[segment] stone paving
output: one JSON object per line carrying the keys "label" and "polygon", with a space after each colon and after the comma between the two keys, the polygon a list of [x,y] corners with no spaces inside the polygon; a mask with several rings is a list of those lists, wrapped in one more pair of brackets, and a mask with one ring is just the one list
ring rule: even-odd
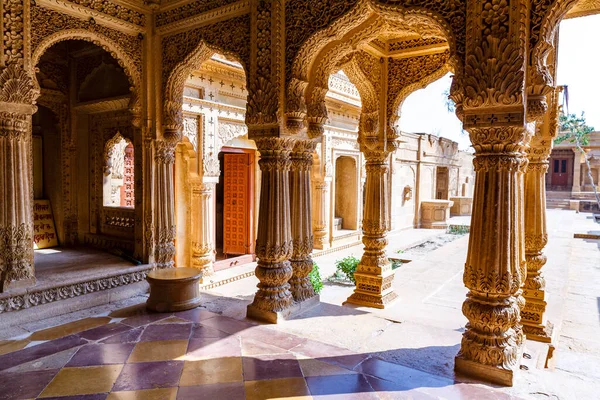
{"label": "stone paving", "polygon": [[[548,262],[544,268],[547,280],[548,317],[556,325],[555,352],[549,369],[539,365],[520,371],[513,388],[492,387],[454,374],[453,367],[465,322],[461,309],[466,291],[462,282],[462,271],[469,237],[463,237],[431,252],[427,257],[402,265],[396,272],[394,286],[400,297],[390,308],[378,311],[341,305],[352,291],[352,287],[326,284],[321,296],[322,304],[297,318],[275,326],[262,326],[243,319],[246,305],[251,301],[257,280],[251,277],[202,293],[204,308],[176,314],[147,314],[141,304],[114,311],[103,308],[58,327],[48,328],[62,319],[31,324],[20,337],[0,343],[0,399],[50,398],[111,399],[234,399],[299,398],[382,399],[598,399],[600,390],[600,240],[573,239],[573,234],[597,231],[599,226],[588,215],[562,210],[548,210],[549,243],[546,249]],[[316,259],[323,271],[332,271],[335,260],[353,252],[360,257],[360,247]],[[394,246],[410,240],[411,230],[391,237]],[[527,342],[527,348],[535,349],[539,344]]]}

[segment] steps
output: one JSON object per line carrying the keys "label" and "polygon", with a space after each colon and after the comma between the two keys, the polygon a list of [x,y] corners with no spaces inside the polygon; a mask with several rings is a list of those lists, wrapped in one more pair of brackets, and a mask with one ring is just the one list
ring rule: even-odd
{"label": "steps", "polygon": [[547,198],[546,201],[546,208],[551,209],[560,209],[569,210],[570,206],[569,199],[565,199]]}

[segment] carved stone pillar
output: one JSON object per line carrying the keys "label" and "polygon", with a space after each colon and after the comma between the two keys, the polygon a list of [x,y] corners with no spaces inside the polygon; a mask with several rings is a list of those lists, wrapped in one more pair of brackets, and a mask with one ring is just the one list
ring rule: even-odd
{"label": "carved stone pillar", "polygon": [[329,228],[330,195],[331,178],[326,177],[322,180],[314,181],[313,206],[313,222],[314,248],[321,249],[326,249],[330,247]]}
{"label": "carved stone pillar", "polygon": [[255,138],[257,148],[261,155],[259,165],[262,170],[258,227],[256,243],[256,255],[258,259],[256,270],[256,276],[259,280],[258,289],[253,302],[247,308],[247,317],[275,323],[284,316],[292,304],[293,299],[288,282],[292,276],[292,268],[289,260],[293,252],[290,213],[290,188],[289,173],[291,165],[290,153],[294,144],[293,140],[285,138],[270,137]]}
{"label": "carved stone pillar", "polygon": [[469,291],[462,309],[468,320],[455,366],[458,371],[503,384],[512,385],[513,371],[518,365],[523,337],[520,321],[521,285],[525,275],[523,213],[523,176],[527,163],[524,153],[526,134],[524,126],[502,126],[498,127],[472,127],[468,128],[475,152],[474,166],[476,174],[474,199],[468,251],[463,280]]}
{"label": "carved stone pillar", "polygon": [[299,140],[295,143],[291,157],[290,186],[290,201],[291,225],[293,244],[293,253],[290,259],[293,271],[293,275],[289,282],[294,300],[300,302],[310,299],[316,295],[313,287],[308,276],[313,269],[313,261],[311,257],[313,246],[312,218],[311,187],[310,178],[313,154],[316,146],[315,142],[311,140]]}
{"label": "carved stone pillar", "polygon": [[174,258],[176,250],[174,245],[175,235],[175,218],[173,173],[173,169],[175,158],[175,140],[157,140],[154,142],[155,148],[155,205],[154,209],[156,233],[155,234],[155,256],[154,260],[157,268],[170,268],[174,266]]}
{"label": "carved stone pillar", "polygon": [[33,177],[31,127],[31,117],[33,109],[31,105],[0,103],[1,110],[0,115],[0,188],[4,188],[0,198],[0,292],[5,292],[11,289],[33,285],[35,281],[33,253]]}
{"label": "carved stone pillar", "polygon": [[574,165],[573,180],[572,193],[576,193],[581,192],[581,152],[577,148],[573,148],[574,156]]}
{"label": "carved stone pillar", "polygon": [[192,186],[192,203],[193,203],[191,219],[192,224],[191,229],[192,242],[191,261],[191,266],[202,270],[203,274],[203,279],[214,273],[213,266],[215,252],[213,235],[214,221],[214,204],[216,183],[211,182]]}
{"label": "carved stone pillar", "polygon": [[355,273],[356,287],[354,293],[347,299],[348,303],[377,308],[383,308],[398,297],[392,288],[393,274],[391,264],[386,256],[385,249],[388,242],[386,236],[388,229],[388,213],[389,209],[387,204],[389,200],[388,185],[389,170],[387,152],[366,151],[365,155],[366,161],[366,175],[365,202],[362,225],[363,229],[363,235],[364,253]]}

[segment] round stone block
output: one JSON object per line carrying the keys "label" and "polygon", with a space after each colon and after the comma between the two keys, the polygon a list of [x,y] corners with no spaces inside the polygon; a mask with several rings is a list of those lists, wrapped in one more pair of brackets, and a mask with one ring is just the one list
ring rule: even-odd
{"label": "round stone block", "polygon": [[193,268],[171,268],[167,269],[160,269],[152,271],[146,276],[150,286],[150,295],[147,301],[147,308],[153,311],[160,312],[172,312],[186,310],[194,308],[200,305],[199,292],[199,280],[202,275],[200,270]]}

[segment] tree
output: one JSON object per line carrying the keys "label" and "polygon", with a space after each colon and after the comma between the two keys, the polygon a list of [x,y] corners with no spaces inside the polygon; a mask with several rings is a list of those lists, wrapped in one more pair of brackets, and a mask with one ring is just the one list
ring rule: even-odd
{"label": "tree", "polygon": [[565,114],[561,113],[559,118],[560,126],[559,136],[553,141],[557,144],[567,141],[571,143],[574,143],[579,152],[583,155],[587,168],[587,173],[594,191],[599,210],[600,208],[600,196],[593,178],[590,161],[583,147],[589,144],[589,137],[591,132],[594,132],[594,128],[587,125],[584,114],[583,112],[579,118],[574,114]]}

